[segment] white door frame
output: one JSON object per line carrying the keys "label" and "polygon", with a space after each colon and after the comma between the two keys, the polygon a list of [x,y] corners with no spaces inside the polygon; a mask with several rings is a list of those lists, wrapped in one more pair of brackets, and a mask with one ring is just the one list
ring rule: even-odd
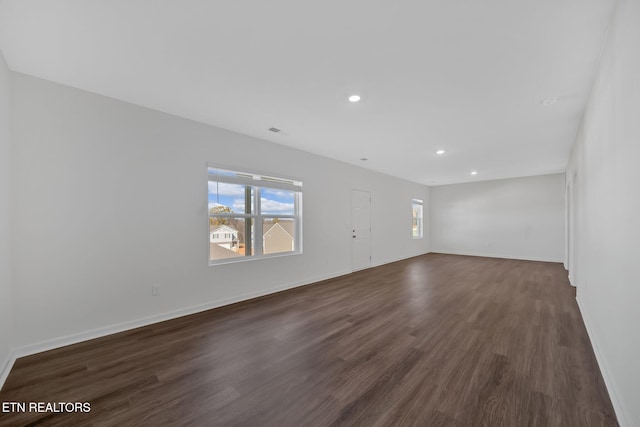
{"label": "white door frame", "polygon": [[577,175],[574,174],[568,184],[567,189],[567,249],[567,259],[568,275],[570,284],[575,287],[577,286],[576,274],[577,236],[577,211],[576,207],[577,191]]}

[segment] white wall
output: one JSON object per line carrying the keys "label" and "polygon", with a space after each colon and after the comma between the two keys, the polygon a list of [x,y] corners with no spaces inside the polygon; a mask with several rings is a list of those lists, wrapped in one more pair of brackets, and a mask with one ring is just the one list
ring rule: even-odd
{"label": "white wall", "polygon": [[[95,335],[180,313],[255,296],[351,271],[350,194],[351,188],[372,191],[373,265],[428,252],[428,239],[411,239],[411,198],[429,199],[427,187],[285,147],[23,75],[13,74],[13,101],[15,246],[14,261],[16,342],[24,353]],[[304,181],[304,254],[208,267],[207,161],[240,168],[299,178]],[[161,296],[151,297],[151,284],[160,284]]]}
{"label": "white wall", "polygon": [[606,43],[597,78],[567,172],[567,179],[575,190],[575,213],[571,220],[575,224],[573,261],[570,265],[571,276],[577,287],[577,298],[621,425],[640,426],[640,265],[640,194],[638,171],[640,155],[640,1],[621,0],[619,4]]}
{"label": "white wall", "polygon": [[12,279],[11,236],[10,182],[11,154],[10,131],[9,127],[10,117],[10,74],[3,56],[0,51],[0,384],[2,384],[4,376],[8,373],[10,353],[12,338],[12,297],[11,293]]}
{"label": "white wall", "polygon": [[436,252],[471,255],[562,262],[564,258],[565,220],[565,191],[563,174],[548,175],[439,186],[431,188],[431,250]]}

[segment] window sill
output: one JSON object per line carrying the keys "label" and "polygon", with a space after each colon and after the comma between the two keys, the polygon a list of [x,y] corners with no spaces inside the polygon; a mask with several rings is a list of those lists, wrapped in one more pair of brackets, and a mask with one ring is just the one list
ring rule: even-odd
{"label": "window sill", "polygon": [[262,255],[256,256],[248,256],[233,258],[229,258],[221,260],[213,261],[209,261],[208,265],[210,267],[229,264],[242,263],[251,261],[255,261],[265,259],[277,258],[297,255],[301,255],[303,251],[293,251],[289,252],[281,252],[273,254]]}

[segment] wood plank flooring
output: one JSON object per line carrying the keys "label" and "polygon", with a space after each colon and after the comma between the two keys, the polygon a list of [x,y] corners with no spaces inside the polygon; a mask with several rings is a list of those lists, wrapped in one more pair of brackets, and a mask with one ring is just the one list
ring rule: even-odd
{"label": "wood plank flooring", "polygon": [[429,254],[266,297],[157,324],[19,359],[0,393],[0,402],[90,402],[90,413],[0,413],[0,425],[193,426],[612,426],[618,425],[575,301],[575,293],[561,264],[435,254]]}

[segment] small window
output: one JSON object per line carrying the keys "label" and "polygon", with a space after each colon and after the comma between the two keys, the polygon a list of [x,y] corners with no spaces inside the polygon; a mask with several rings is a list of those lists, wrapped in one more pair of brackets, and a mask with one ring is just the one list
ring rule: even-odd
{"label": "small window", "polygon": [[[209,258],[210,265],[261,258],[269,256],[297,254],[302,252],[302,227],[301,223],[302,185],[300,181],[269,176],[253,173],[234,171],[208,166],[208,199],[209,233],[215,237],[210,241]],[[218,234],[225,237],[224,241],[217,238]]]}
{"label": "small window", "polygon": [[414,239],[423,237],[423,201],[418,199],[412,199],[412,235]]}

